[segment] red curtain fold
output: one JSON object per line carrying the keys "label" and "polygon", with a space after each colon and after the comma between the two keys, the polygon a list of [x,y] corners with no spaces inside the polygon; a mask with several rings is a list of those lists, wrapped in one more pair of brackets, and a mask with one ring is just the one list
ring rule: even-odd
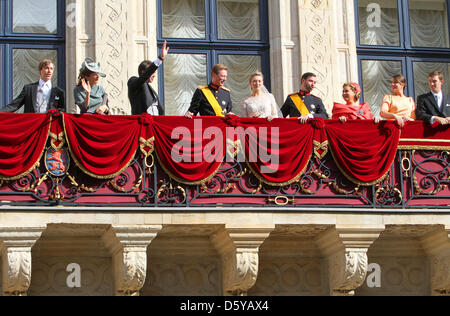
{"label": "red curtain fold", "polygon": [[329,145],[335,161],[338,167],[348,179],[357,184],[366,185],[371,185],[381,180],[388,172],[396,156],[400,135],[400,130],[392,121],[383,121],[378,125],[368,121],[349,121],[344,124],[334,120],[327,122],[326,129]]}
{"label": "red curtain fold", "polygon": [[49,133],[51,118],[51,114],[27,114],[5,113],[0,116],[0,179],[7,180],[16,180],[26,175],[35,169],[41,158],[44,151]]}
{"label": "red curtain fold", "polygon": [[35,169],[41,158],[44,152],[50,128],[51,114],[27,114],[3,113],[0,117],[0,179],[5,180],[16,180],[23,177]]}
{"label": "red curtain fold", "polygon": [[142,122],[135,116],[111,116],[89,115],[78,115],[64,114],[64,128],[71,155],[80,169],[92,177],[103,179],[113,178],[121,173],[131,163],[135,156],[139,144]]}
{"label": "red curtain fold", "polygon": [[399,146],[403,149],[413,149],[436,150],[449,150],[450,146],[450,136],[449,132],[450,130],[448,125],[441,125],[433,126],[426,122],[418,121],[412,121],[406,123],[405,127],[402,130]]}
{"label": "red curtain fold", "polygon": [[314,129],[310,124],[301,125],[297,119],[285,120],[287,119],[276,119],[270,122],[264,119],[241,119],[238,125],[246,131],[245,136],[245,154],[249,167],[256,177],[263,182],[275,186],[282,186],[290,184],[298,180],[305,170],[311,158],[313,147]]}
{"label": "red curtain fold", "polygon": [[181,183],[193,185],[208,181],[217,173],[225,157],[226,141],[226,128],[228,125],[225,119],[216,117],[207,117],[191,119],[187,119],[183,117],[175,117],[161,116],[154,119],[150,126],[155,136],[155,150],[159,161],[162,167],[169,175],[173,179]]}

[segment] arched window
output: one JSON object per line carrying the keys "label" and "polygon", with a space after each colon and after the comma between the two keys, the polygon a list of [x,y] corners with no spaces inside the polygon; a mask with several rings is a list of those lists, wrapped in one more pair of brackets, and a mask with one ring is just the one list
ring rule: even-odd
{"label": "arched window", "polygon": [[64,48],[65,26],[65,1],[55,0],[2,0],[0,6],[0,70],[2,74],[2,79],[0,83],[0,108],[10,103],[13,98],[17,96],[25,85],[39,80],[38,66],[40,61],[47,58],[54,61],[56,68],[53,79],[53,83],[64,89],[65,84],[65,52]]}
{"label": "arched window", "polygon": [[183,115],[189,107],[190,102],[196,88],[209,82],[211,69],[215,63],[224,63],[229,69],[228,82],[224,85],[230,89],[233,102],[233,112],[240,114],[240,103],[244,96],[249,95],[249,75],[258,70],[265,74],[266,84],[270,90],[269,40],[267,0],[158,0],[158,6],[159,13],[158,45],[161,46],[164,40],[168,41],[171,51],[160,73],[160,94],[165,102],[167,115]]}

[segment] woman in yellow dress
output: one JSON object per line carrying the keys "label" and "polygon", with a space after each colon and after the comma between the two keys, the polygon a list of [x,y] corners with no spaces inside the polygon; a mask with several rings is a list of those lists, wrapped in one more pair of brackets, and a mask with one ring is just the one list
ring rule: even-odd
{"label": "woman in yellow dress", "polygon": [[404,90],[406,86],[406,78],[402,75],[392,76],[391,89],[393,93],[385,96],[382,103],[381,108],[380,116],[383,118],[396,120],[399,126],[403,127],[406,122],[415,120],[415,103],[413,97],[408,97],[404,95]]}

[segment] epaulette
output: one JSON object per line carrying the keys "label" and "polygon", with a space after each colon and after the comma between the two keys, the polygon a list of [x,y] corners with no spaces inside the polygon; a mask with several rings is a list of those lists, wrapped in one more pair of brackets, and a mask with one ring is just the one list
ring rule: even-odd
{"label": "epaulette", "polygon": [[228,92],[231,92],[231,90],[222,86],[221,89],[222,89]]}
{"label": "epaulette", "polygon": [[201,85],[199,86],[198,87],[199,91],[200,90],[204,89],[208,87],[207,85]]}

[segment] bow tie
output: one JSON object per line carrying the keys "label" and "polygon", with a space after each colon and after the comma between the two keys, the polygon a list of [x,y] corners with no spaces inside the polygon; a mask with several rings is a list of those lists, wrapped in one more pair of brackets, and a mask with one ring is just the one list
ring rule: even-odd
{"label": "bow tie", "polygon": [[300,89],[300,94],[299,92],[300,96],[309,96],[312,95],[308,92],[305,92],[301,90]]}

